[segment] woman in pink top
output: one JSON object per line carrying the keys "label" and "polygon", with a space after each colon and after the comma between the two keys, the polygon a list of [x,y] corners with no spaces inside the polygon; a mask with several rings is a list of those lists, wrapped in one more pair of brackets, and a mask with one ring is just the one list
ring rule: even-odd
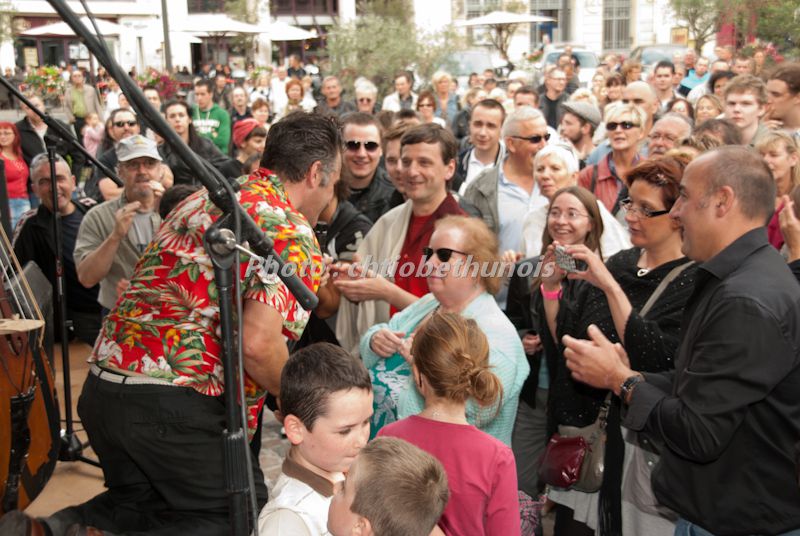
{"label": "woman in pink top", "polygon": [[0,122],[0,157],[4,161],[5,179],[5,185],[8,197],[11,227],[13,229],[23,213],[31,208],[27,186],[29,175],[29,169],[23,157],[19,132],[14,124],[9,122]]}
{"label": "woman in pink top", "polygon": [[398,437],[412,443],[436,457],[446,469],[451,497],[438,525],[448,535],[520,535],[520,519],[515,462],[511,449],[500,441],[466,422],[466,400],[471,397],[484,406],[500,407],[502,387],[498,377],[489,370],[489,345],[486,337],[475,321],[456,314],[434,313],[414,335],[411,351],[413,358],[413,378],[425,400],[425,408],[421,413],[385,426],[377,435]]}

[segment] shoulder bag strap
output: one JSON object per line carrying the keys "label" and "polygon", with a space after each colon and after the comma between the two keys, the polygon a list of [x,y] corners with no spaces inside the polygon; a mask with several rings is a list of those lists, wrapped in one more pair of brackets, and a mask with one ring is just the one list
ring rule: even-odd
{"label": "shoulder bag strap", "polygon": [[674,267],[660,283],[640,311],[640,316],[645,317],[660,296],[669,284],[679,276],[683,271],[694,263],[694,261],[690,261],[681,265]]}

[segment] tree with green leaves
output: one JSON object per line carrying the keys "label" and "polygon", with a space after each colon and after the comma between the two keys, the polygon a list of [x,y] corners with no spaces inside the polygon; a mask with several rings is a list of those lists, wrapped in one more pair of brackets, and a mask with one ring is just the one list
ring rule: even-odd
{"label": "tree with green leaves", "polygon": [[334,26],[329,34],[327,48],[333,72],[339,76],[344,84],[351,84],[359,75],[368,78],[384,93],[391,90],[395,74],[401,70],[412,69],[424,79],[429,79],[436,70],[445,66],[448,56],[465,48],[463,40],[454,29],[448,28],[433,34],[425,33],[400,19],[367,15],[351,22]]}
{"label": "tree with green leaves", "polygon": [[800,4],[795,0],[771,0],[763,3],[757,11],[757,18],[756,35],[763,41],[771,42],[782,52],[796,57],[800,56]]}
{"label": "tree with green leaves", "polygon": [[685,22],[689,32],[689,37],[695,41],[695,49],[699,54],[703,47],[714,35],[718,30],[720,22],[720,14],[726,3],[731,3],[724,0],[669,0],[677,20]]}

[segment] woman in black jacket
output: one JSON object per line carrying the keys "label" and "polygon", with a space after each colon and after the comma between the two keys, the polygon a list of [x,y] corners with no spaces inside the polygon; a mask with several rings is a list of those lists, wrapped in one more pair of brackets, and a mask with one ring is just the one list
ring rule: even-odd
{"label": "woman in black jacket", "polygon": [[[235,179],[241,175],[241,165],[236,161],[222,154],[214,143],[198,134],[192,125],[191,112],[189,105],[182,101],[173,100],[167,103],[165,110],[165,115],[168,123],[182,139],[196,154],[209,163],[228,179]],[[196,184],[200,182],[188,166],[168,144],[164,143],[159,146],[159,151],[165,164],[169,166],[174,176],[174,184]]]}

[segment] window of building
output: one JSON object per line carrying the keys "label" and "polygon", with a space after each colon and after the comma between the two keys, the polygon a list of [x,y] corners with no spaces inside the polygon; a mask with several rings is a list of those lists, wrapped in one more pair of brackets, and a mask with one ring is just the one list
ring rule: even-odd
{"label": "window of building", "polygon": [[465,0],[465,8],[466,18],[469,19],[485,15],[493,11],[501,9],[500,3],[501,4],[500,0]]}
{"label": "window of building", "polygon": [[630,27],[631,5],[631,0],[604,0],[603,5],[603,50],[616,49],[628,49],[631,45]]}
{"label": "window of building", "polygon": [[[544,16],[554,19],[554,22],[549,22],[531,25],[530,40],[530,50],[533,51],[538,49],[542,44],[542,39],[546,35],[551,42],[564,41],[560,25],[563,1],[561,0],[530,0],[530,14]],[[571,16],[569,8],[566,12],[568,17]]]}

